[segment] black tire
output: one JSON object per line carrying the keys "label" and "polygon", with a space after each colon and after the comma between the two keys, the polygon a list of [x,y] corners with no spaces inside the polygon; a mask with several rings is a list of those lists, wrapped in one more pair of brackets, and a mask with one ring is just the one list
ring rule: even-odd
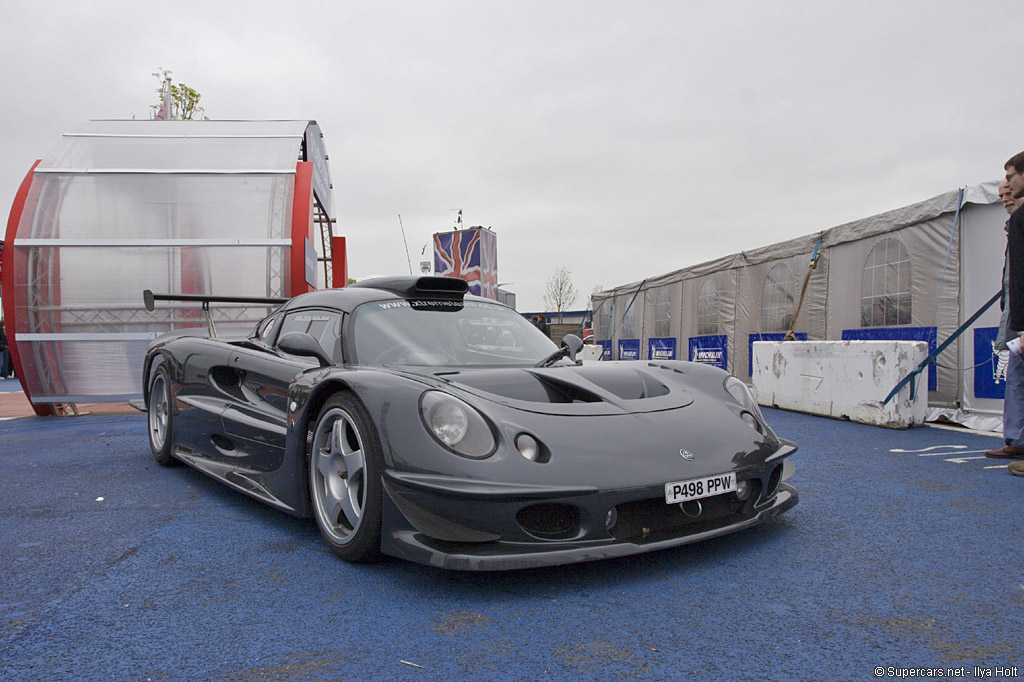
{"label": "black tire", "polygon": [[310,501],[316,523],[325,542],[336,555],[350,562],[366,562],[380,559],[381,523],[381,448],[377,433],[364,407],[350,392],[334,394],[325,404],[317,417],[307,463]]}
{"label": "black tire", "polygon": [[162,466],[174,466],[180,463],[171,453],[173,446],[173,411],[171,399],[171,387],[169,374],[165,367],[159,366],[151,377],[149,391],[149,401],[147,415],[149,438],[149,443],[155,460]]}

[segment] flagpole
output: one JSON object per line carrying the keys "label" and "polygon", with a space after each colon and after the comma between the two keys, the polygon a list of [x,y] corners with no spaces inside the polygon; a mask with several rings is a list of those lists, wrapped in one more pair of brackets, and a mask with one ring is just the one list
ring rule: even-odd
{"label": "flagpole", "polygon": [[171,77],[166,76],[164,82],[161,104],[160,108],[154,117],[154,120],[171,120],[172,116],[171,105],[172,107],[171,88]]}
{"label": "flagpole", "polygon": [[414,274],[412,273],[411,260],[409,252],[405,233],[404,228],[400,214],[397,215],[399,220],[403,238],[403,242],[405,247],[405,251],[407,256],[407,261],[410,275]]}

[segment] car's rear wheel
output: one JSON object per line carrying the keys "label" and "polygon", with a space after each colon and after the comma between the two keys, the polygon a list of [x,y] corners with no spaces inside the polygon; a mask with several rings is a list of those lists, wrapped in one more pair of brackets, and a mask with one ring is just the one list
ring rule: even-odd
{"label": "car's rear wheel", "polygon": [[179,463],[171,454],[173,439],[173,415],[169,374],[165,367],[161,366],[154,372],[150,383],[148,413],[148,427],[150,448],[156,461],[163,466],[171,466]]}
{"label": "car's rear wheel", "polygon": [[308,466],[310,499],[317,525],[323,538],[334,553],[347,561],[362,562],[377,559],[380,555],[381,519],[381,486],[380,469],[381,449],[376,431],[364,407],[350,392],[335,394],[323,406],[317,420],[311,445]]}

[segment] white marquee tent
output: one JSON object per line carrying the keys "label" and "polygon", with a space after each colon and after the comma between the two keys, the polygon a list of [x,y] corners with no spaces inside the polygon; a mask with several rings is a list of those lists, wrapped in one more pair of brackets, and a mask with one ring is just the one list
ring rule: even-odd
{"label": "white marquee tent", "polygon": [[[811,271],[795,328],[798,340],[880,339],[924,340],[933,350],[999,290],[1005,245],[1005,213],[998,199],[996,181],[945,193],[921,202],[799,238],[724,257],[597,293],[593,299],[595,333],[607,359],[653,360],[674,358],[713,363],[743,378],[750,377],[750,346],[754,340],[781,340],[789,328],[813,254],[818,254],[817,266]],[[1000,430],[1004,382],[999,355],[991,349],[1000,314],[997,303],[952,344],[921,378],[929,390],[930,420],[948,419],[977,428]]]}

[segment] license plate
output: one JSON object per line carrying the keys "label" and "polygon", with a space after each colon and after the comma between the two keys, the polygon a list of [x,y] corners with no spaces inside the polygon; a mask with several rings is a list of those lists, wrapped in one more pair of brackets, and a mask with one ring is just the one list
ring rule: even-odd
{"label": "license plate", "polygon": [[703,498],[736,490],[736,478],[735,473],[728,473],[708,477],[669,483],[665,484],[665,499],[667,504],[673,504]]}

